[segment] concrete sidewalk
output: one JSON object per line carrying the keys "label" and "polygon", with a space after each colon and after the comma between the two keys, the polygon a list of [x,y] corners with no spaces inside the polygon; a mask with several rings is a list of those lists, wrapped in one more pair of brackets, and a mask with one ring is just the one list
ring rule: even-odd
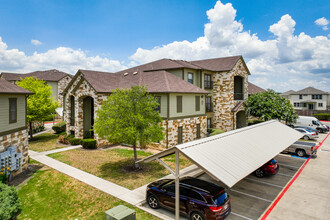
{"label": "concrete sidewalk", "polygon": [[291,186],[274,208],[266,219],[330,219],[330,146],[330,137],[327,138],[327,134],[320,134],[319,142],[326,138],[323,144],[318,151],[318,156],[315,158],[311,158],[307,165],[296,180]]}

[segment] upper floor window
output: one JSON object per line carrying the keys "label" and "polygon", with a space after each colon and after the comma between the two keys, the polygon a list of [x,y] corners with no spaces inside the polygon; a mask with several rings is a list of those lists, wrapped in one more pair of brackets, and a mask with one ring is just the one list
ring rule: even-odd
{"label": "upper floor window", "polygon": [[302,95],[299,95],[299,99],[302,99]]}
{"label": "upper floor window", "polygon": [[16,123],[17,121],[17,98],[9,98],[9,123]]}
{"label": "upper floor window", "polygon": [[161,112],[161,97],[160,96],[156,96],[155,98],[157,101],[159,105],[158,106],[155,110],[159,112],[160,114]]}
{"label": "upper floor window", "polygon": [[322,95],[312,95],[312,99],[322,99]]}
{"label": "upper floor window", "polygon": [[192,84],[194,83],[193,73],[188,73],[188,82]]}
{"label": "upper floor window", "polygon": [[243,100],[244,98],[243,85],[244,87],[243,79],[245,79],[240,76],[235,76],[234,79],[234,100]]}
{"label": "upper floor window", "polygon": [[177,113],[181,113],[182,111],[182,96],[177,96]]}
{"label": "upper floor window", "polygon": [[204,89],[213,89],[213,83],[211,79],[211,75],[209,74],[205,74],[204,77]]}
{"label": "upper floor window", "polygon": [[206,105],[206,112],[212,112],[213,111],[212,98],[211,96],[206,96],[206,103],[205,101]]}

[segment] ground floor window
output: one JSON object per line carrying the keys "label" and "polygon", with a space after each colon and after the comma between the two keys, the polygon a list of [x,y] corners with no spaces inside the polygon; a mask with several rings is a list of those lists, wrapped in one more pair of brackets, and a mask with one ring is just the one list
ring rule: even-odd
{"label": "ground floor window", "polygon": [[211,118],[207,118],[207,129],[212,128],[212,119]]}
{"label": "ground floor window", "polygon": [[318,103],[318,107],[323,107],[323,103]]}
{"label": "ground floor window", "polygon": [[200,139],[201,135],[200,137],[200,124],[196,124],[196,138],[199,139]]}
{"label": "ground floor window", "polygon": [[182,127],[178,127],[178,144],[182,144],[183,143],[182,134]]}

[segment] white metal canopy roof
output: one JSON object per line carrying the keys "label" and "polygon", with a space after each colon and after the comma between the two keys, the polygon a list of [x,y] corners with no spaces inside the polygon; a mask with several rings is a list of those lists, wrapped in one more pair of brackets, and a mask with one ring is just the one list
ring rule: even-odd
{"label": "white metal canopy roof", "polygon": [[302,137],[301,133],[275,120],[270,121],[242,128],[206,138],[193,141],[179,145],[143,159],[139,161],[147,162],[172,154],[177,150],[195,163],[199,167],[211,176],[216,179],[231,187],[274,157],[286,148]]}

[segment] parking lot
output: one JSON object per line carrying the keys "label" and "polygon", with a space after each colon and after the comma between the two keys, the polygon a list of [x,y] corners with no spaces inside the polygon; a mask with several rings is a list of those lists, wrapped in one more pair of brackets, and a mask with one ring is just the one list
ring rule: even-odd
{"label": "parking lot", "polygon": [[[277,155],[275,158],[280,166],[279,172],[275,175],[262,178],[257,178],[255,175],[251,174],[239,182],[231,189],[227,190],[231,197],[232,213],[227,219],[258,219],[264,212],[291,179],[296,173],[306,160],[303,159],[284,154]],[[206,174],[203,174],[197,178],[199,178],[216,184],[225,187],[221,182],[216,181]]]}
{"label": "parking lot", "polygon": [[[253,174],[251,174],[239,182],[234,187],[226,190],[230,194],[231,200],[232,212],[226,219],[232,220],[241,219],[258,219],[266,210],[301,167],[306,160],[306,158],[301,158],[288,154],[280,154],[275,157],[280,167],[279,172],[275,175],[271,176],[267,176],[263,178],[258,178]],[[152,212],[156,212],[161,215],[164,219],[174,219],[174,212],[161,208],[153,211],[145,202],[141,208],[146,209]],[[227,188],[224,184],[212,178],[205,173],[195,177],[214,183],[223,187]],[[189,219],[183,216],[182,215],[179,219]]]}

